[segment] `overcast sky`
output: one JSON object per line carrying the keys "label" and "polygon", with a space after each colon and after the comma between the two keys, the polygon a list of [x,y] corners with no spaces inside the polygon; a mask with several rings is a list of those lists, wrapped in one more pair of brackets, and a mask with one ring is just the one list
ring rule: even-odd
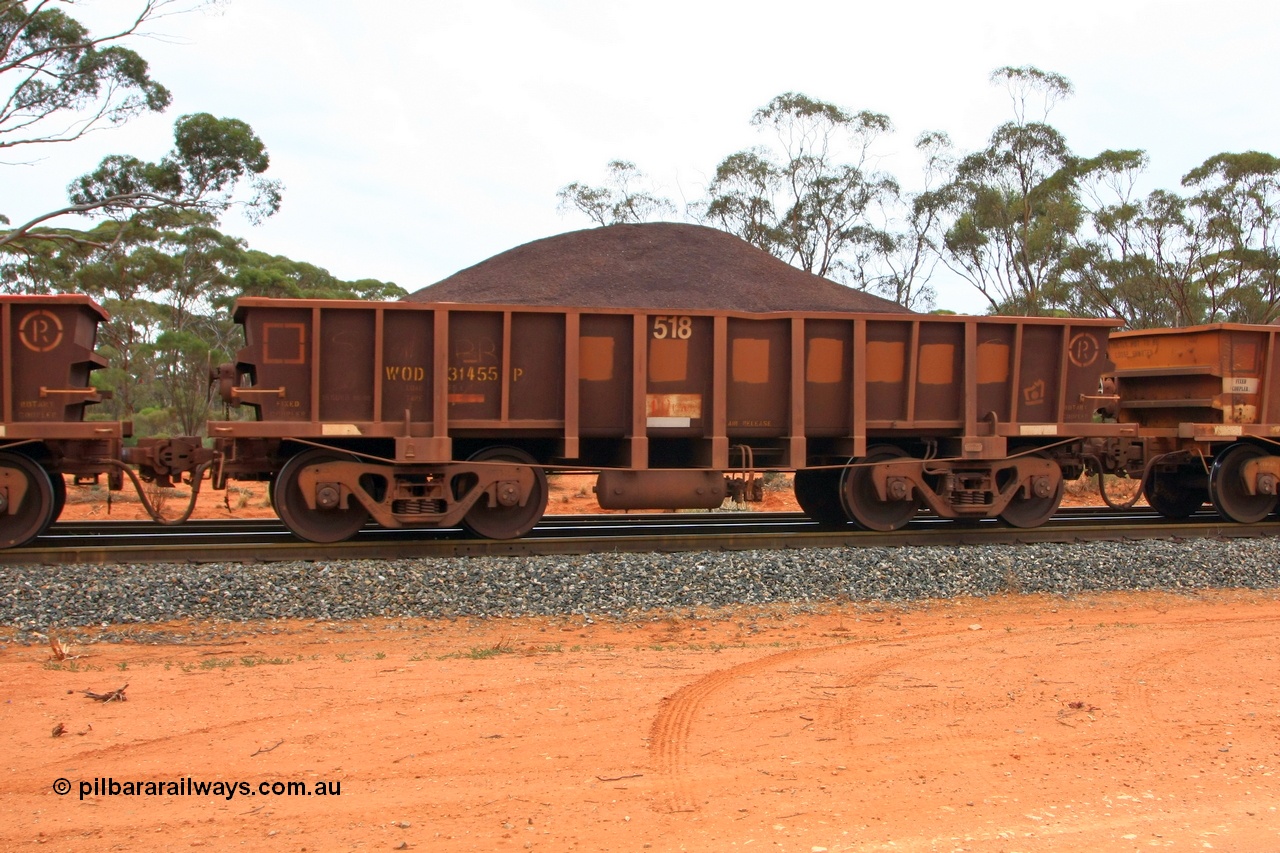
{"label": "overcast sky", "polygon": [[[962,152],[974,150],[1012,113],[1006,91],[987,82],[996,67],[1031,65],[1068,76],[1077,92],[1049,116],[1080,155],[1111,148],[1141,148],[1151,155],[1146,189],[1176,188],[1181,175],[1220,151],[1261,150],[1280,155],[1280,13],[1275,2],[1236,2],[921,2],[585,0],[227,0],[214,10],[164,18],[147,27],[156,37],[133,44],[175,98],[169,111],[55,150],[22,153],[30,165],[4,165],[0,209],[16,222],[65,203],[65,185],[110,152],[158,159],[170,145],[173,119],[203,111],[247,121],[269,147],[272,176],[285,182],[284,207],[271,221],[253,228],[231,213],[223,226],[257,249],[320,265],[343,279],[377,278],[415,290],[521,243],[589,226],[582,216],[558,214],[556,190],[573,180],[602,183],[608,160],[631,160],[677,203],[698,200],[717,163],[729,153],[769,141],[748,124],[752,111],[790,90],[849,108],[886,113],[898,132],[881,147],[881,165],[910,189],[918,179],[910,145],[922,130],[945,130]],[[134,0],[87,0],[74,12],[97,33],[140,4]],[[939,307],[983,310],[968,284],[939,280]]]}

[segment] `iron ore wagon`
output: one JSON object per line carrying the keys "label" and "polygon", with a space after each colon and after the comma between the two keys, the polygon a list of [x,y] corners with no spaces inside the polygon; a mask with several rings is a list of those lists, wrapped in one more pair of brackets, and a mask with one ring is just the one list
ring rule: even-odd
{"label": "iron ore wagon", "polygon": [[1280,327],[1224,323],[1203,326],[1121,332],[1110,337],[1110,353],[1114,364],[1115,413],[1121,425],[1138,427],[1136,438],[1112,440],[1107,446],[1108,465],[1127,470],[1143,479],[1143,491],[1150,505],[1168,518],[1187,518],[1207,501],[1228,521],[1254,524],[1275,510],[1280,481],[1280,386],[1280,349],[1276,348]]}
{"label": "iron ore wagon", "polygon": [[106,363],[94,350],[98,325],[108,315],[86,295],[47,296],[0,296],[0,405],[3,409],[0,424],[0,548],[20,546],[37,537],[61,512],[67,495],[64,475],[90,479],[107,472],[119,489],[122,476],[119,461],[128,426],[118,422],[84,422],[85,406],[103,399],[89,383],[90,372]]}
{"label": "iron ore wagon", "polygon": [[528,532],[545,512],[548,469],[598,469],[596,492],[601,507],[616,509],[710,508],[730,496],[751,499],[760,469],[795,470],[796,497],[807,513],[822,523],[853,522],[872,530],[897,530],[923,506],[946,518],[998,517],[1015,526],[1036,526],[1058,508],[1065,480],[1084,469],[1085,439],[1137,433],[1137,426],[1095,423],[1100,378],[1110,369],[1106,344],[1113,320],[838,313],[763,313],[429,303],[392,303],[244,298],[234,310],[248,345],[219,374],[222,399],[252,409],[248,419],[210,421],[216,487],[230,478],[271,480],[274,505],[287,526],[301,538],[323,542],[346,540],[370,519],[385,527],[465,526],[482,537],[513,538]]}
{"label": "iron ore wagon", "polygon": [[[21,546],[36,538],[61,514],[67,495],[66,476],[80,483],[96,483],[105,475],[109,490],[118,491],[129,478],[147,512],[159,523],[182,523],[192,512],[200,482],[213,458],[199,437],[145,438],[126,448],[124,440],[132,437],[131,421],[86,420],[86,406],[102,401],[105,395],[90,384],[91,372],[107,364],[95,350],[98,327],[109,315],[88,296],[70,294],[47,296],[0,295],[0,521],[0,549]],[[150,504],[142,484],[144,480],[162,487],[185,475],[194,485],[187,510],[178,518],[166,519]]]}

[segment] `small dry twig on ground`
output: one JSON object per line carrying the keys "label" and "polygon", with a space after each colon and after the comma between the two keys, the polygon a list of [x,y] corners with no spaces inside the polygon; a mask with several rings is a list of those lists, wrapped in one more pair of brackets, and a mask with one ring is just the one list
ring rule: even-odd
{"label": "small dry twig on ground", "polygon": [[173,493],[173,489],[163,487],[154,482],[147,484],[146,488],[147,498],[150,504],[157,514],[163,515],[163,511]]}
{"label": "small dry twig on ground", "polygon": [[249,756],[251,757],[272,751],[285,742],[282,738],[273,745],[269,747],[261,747]]}
{"label": "small dry twig on ground", "polygon": [[71,654],[71,650],[75,647],[70,643],[64,643],[52,635],[49,635],[49,644],[51,651],[51,656],[54,661],[74,660],[80,656]]}
{"label": "small dry twig on ground", "polygon": [[98,693],[88,690],[80,691],[88,698],[101,702],[128,701],[125,692],[128,686],[128,682],[115,690],[104,693]]}
{"label": "small dry twig on ground", "polygon": [[1067,704],[1069,708],[1076,711],[1082,711],[1093,712],[1101,709],[1097,706],[1079,701],[1074,701]]}

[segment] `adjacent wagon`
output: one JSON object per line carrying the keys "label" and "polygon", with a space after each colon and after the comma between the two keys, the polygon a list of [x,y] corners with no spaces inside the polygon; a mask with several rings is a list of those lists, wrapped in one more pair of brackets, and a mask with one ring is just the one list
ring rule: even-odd
{"label": "adjacent wagon", "polygon": [[22,545],[37,537],[60,513],[66,498],[65,474],[89,479],[104,473],[122,476],[117,466],[128,427],[120,422],[85,422],[85,405],[102,400],[98,391],[89,384],[90,372],[105,365],[105,360],[94,351],[98,326],[107,313],[87,296],[65,295],[61,296],[0,296],[0,488],[0,548]]}
{"label": "adjacent wagon", "polygon": [[1113,334],[1110,344],[1119,423],[1138,427],[1137,443],[1129,447],[1116,442],[1111,445],[1112,458],[1142,474],[1143,490],[1151,506],[1170,518],[1186,518],[1208,500],[1226,520],[1245,523],[1258,522],[1275,510],[1280,481],[1280,389],[1276,385],[1280,370],[1280,351],[1277,347],[1278,326],[1225,323],[1181,328],[1133,331]]}

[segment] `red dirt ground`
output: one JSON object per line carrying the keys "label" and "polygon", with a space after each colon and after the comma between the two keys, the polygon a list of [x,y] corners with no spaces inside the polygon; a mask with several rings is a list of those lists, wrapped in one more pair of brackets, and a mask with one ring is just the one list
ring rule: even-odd
{"label": "red dirt ground", "polygon": [[[988,851],[1280,850],[1280,651],[1280,593],[1270,591],[1013,597],[926,602],[910,607],[841,603],[802,613],[783,607],[641,615],[630,621],[559,619],[295,621],[114,626],[133,640],[80,644],[59,662],[47,646],[0,642],[1,850],[95,851],[565,850]],[[272,784],[299,782],[310,795],[272,795]],[[105,695],[123,687],[126,701],[97,701],[84,692]],[[188,791],[221,782],[216,794]]]}
{"label": "red dirt ground", "polygon": [[[0,850],[345,850],[726,850],[835,851],[1280,850],[1280,689],[1276,677],[1280,599],[1270,593],[1099,595],[1066,600],[1034,595],[932,602],[907,609],[846,605],[800,615],[783,609],[742,609],[615,622],[557,619],[169,624],[135,629],[138,642],[90,643],[71,650],[80,657],[55,663],[47,646],[0,646],[0,723],[4,728]],[[110,795],[110,784],[175,783],[228,784],[234,794]],[[271,796],[271,784],[300,781],[311,796]],[[127,685],[125,702],[96,702],[82,691],[105,694]]]}

